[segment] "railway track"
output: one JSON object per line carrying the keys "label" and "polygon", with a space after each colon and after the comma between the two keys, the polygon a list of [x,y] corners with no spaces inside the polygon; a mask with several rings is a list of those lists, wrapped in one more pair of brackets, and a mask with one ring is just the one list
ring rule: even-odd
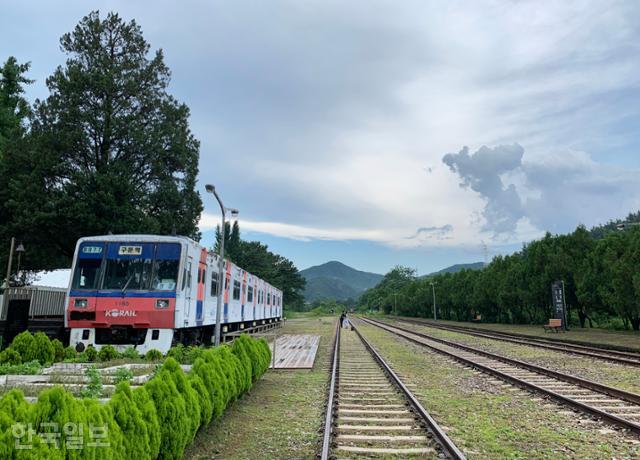
{"label": "railway track", "polygon": [[418,401],[408,387],[354,326],[354,331],[337,328],[334,345],[329,393],[324,428],[323,444],[320,456],[322,460],[333,458],[370,458],[374,457],[413,458],[440,458],[465,459],[464,455],[453,443]]}
{"label": "railway track", "polygon": [[491,331],[486,331],[475,328],[460,326],[438,324],[426,321],[414,320],[403,318],[398,321],[434,328],[485,338],[513,343],[541,348],[604,360],[621,364],[640,367],[640,353],[602,348],[548,340],[544,339],[531,338],[524,336]]}
{"label": "railway track", "polygon": [[623,428],[640,435],[640,395],[604,385],[530,364],[438,338],[397,326],[369,319],[362,319],[367,323],[373,325],[467,365],[528,390],[532,390],[555,400],[574,409]]}

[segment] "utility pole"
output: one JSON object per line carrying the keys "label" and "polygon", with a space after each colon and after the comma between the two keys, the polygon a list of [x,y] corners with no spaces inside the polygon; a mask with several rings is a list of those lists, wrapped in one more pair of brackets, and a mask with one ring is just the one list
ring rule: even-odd
{"label": "utility pole", "polygon": [[215,197],[220,207],[222,216],[222,224],[220,233],[221,237],[220,246],[220,251],[218,263],[218,275],[217,298],[216,318],[215,331],[214,345],[217,346],[220,344],[221,334],[221,315],[222,307],[224,282],[226,278],[224,271],[224,254],[226,218],[226,213],[231,212],[232,216],[236,217],[238,214],[238,209],[226,208],[218,195],[214,186],[208,183],[205,187],[207,192],[212,193]]}
{"label": "utility pole", "polygon": [[437,310],[436,301],[435,286],[436,282],[430,282],[432,288],[433,296],[433,305],[434,321],[437,321]]}
{"label": "utility pole", "polygon": [[394,315],[397,316],[397,293],[394,292]]}

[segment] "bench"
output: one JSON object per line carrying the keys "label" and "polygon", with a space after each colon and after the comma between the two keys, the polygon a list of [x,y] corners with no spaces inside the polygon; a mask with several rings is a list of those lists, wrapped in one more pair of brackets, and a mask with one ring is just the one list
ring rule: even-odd
{"label": "bench", "polygon": [[545,332],[564,332],[564,330],[561,319],[549,319],[549,323],[548,324],[543,326]]}

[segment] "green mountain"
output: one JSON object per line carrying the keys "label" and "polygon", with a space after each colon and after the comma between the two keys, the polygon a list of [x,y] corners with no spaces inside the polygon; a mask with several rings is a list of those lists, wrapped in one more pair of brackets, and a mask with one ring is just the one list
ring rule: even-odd
{"label": "green mountain", "polygon": [[483,262],[475,262],[477,263],[460,264],[456,264],[436,272],[421,276],[420,278],[425,278],[437,275],[448,273],[456,273],[466,269],[477,270],[481,269],[485,266]]}
{"label": "green mountain", "polygon": [[375,286],[383,279],[383,275],[356,270],[342,263],[335,261],[331,261],[318,266],[314,266],[301,271],[300,274],[306,279],[305,298],[306,302],[311,302],[321,299],[327,299],[344,300],[350,298],[356,298],[365,290]]}

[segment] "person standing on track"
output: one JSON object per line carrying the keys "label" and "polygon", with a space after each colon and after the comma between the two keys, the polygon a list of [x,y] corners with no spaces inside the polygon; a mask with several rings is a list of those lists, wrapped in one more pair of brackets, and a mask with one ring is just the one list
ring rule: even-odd
{"label": "person standing on track", "polygon": [[343,313],[342,320],[342,327],[345,328],[349,329],[350,327],[350,325],[348,317],[347,317],[346,313]]}

